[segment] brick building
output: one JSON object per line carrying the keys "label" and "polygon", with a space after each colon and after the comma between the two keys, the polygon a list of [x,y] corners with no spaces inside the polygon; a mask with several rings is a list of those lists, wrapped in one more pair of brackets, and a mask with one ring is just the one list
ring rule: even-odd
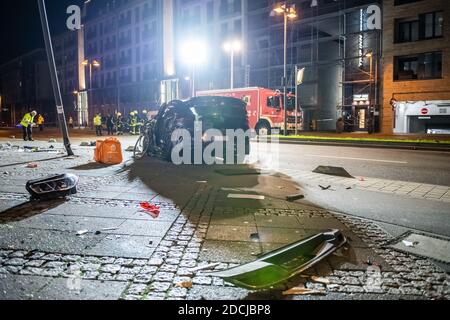
{"label": "brick building", "polygon": [[432,133],[445,132],[450,129],[450,5],[448,0],[384,0],[383,53],[383,119],[382,132],[403,134],[412,133]]}

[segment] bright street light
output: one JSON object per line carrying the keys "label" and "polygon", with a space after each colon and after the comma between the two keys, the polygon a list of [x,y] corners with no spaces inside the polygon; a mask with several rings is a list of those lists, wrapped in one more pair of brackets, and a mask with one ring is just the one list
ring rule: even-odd
{"label": "bright street light", "polygon": [[228,41],[224,43],[223,47],[226,52],[230,53],[231,63],[230,61],[231,76],[230,74],[231,84],[231,89],[234,89],[234,59],[235,53],[241,51],[242,49],[242,45],[241,41],[237,40],[232,40],[234,41]]}
{"label": "bright street light", "polygon": [[295,5],[289,5],[285,3],[281,4],[280,4],[272,10],[278,14],[286,14],[287,18],[294,19],[298,17],[298,16]]}
{"label": "bright street light", "polygon": [[89,81],[90,79],[89,85],[89,89],[90,103],[94,104],[93,103],[92,90],[92,71],[93,67],[95,68],[99,68],[101,67],[101,63],[97,60],[94,59],[91,61],[87,59],[81,63],[81,64],[86,67],[87,65],[89,68]]}
{"label": "bright street light", "polygon": [[99,61],[94,59],[94,60],[91,61],[87,59],[88,60],[84,60],[82,63],[83,66],[92,66],[97,68],[101,66],[100,62]]}
{"label": "bright street light", "polygon": [[201,64],[205,64],[208,55],[207,53],[208,49],[206,45],[203,41],[199,40],[191,40],[185,42],[181,50],[182,58],[187,65],[191,66],[192,70],[192,76],[191,81],[192,85],[192,97],[196,96],[195,80],[196,76],[196,67]]}
{"label": "bright street light", "polygon": [[235,41],[228,41],[224,43],[224,50],[227,52],[232,52],[232,51],[236,52],[241,51],[242,47],[242,45],[241,41],[237,40],[233,40]]}
{"label": "bright street light", "polygon": [[207,47],[204,42],[203,42],[199,40],[195,40],[191,41],[186,41],[182,47],[182,57],[186,64],[191,65],[199,65],[204,63],[207,58]]}

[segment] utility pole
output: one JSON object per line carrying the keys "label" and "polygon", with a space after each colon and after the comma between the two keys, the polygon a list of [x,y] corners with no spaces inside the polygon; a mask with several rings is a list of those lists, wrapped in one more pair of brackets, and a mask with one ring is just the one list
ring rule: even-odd
{"label": "utility pole", "polygon": [[287,116],[288,118],[287,107],[287,43],[288,21],[288,17],[286,11],[284,14],[284,64],[283,85],[283,95],[284,101],[283,99],[284,117],[284,135],[288,137],[288,121]]}
{"label": "utility pole", "polygon": [[94,59],[91,61],[88,59],[86,59],[86,60],[82,62],[82,65],[89,68],[89,97],[88,104],[89,108],[93,107],[94,103],[93,102],[93,88],[92,84],[93,76],[93,67],[98,68],[100,68],[101,65],[100,62]]}
{"label": "utility pole", "polygon": [[45,0],[38,0],[38,3],[41,21],[46,48],[50,73],[56,105],[59,124],[62,132],[64,144],[68,156],[73,156],[74,154],[72,150],[68,131],[62,99],[56,67],[50,33],[45,4]]}
{"label": "utility pole", "polygon": [[196,76],[196,67],[194,62],[192,65],[192,77],[191,81],[192,85],[191,87],[192,91],[192,96],[193,98],[196,97],[196,89],[195,85],[197,84],[195,84],[196,78],[195,80]]}
{"label": "utility pole", "polygon": [[234,69],[235,53],[241,51],[242,47],[242,44],[240,40],[236,40],[232,41],[226,42],[224,44],[224,50],[229,53],[230,53],[230,88],[234,90],[234,73],[235,75]]}
{"label": "utility pole", "polygon": [[299,135],[298,134],[298,84],[298,67],[299,66],[295,65],[295,136]]}
{"label": "utility pole", "polygon": [[283,88],[283,92],[284,98],[283,96],[284,118],[284,135],[287,136],[288,134],[288,121],[287,116],[288,118],[287,105],[287,51],[288,23],[289,19],[293,19],[297,18],[297,14],[295,5],[290,5],[286,2],[278,6],[273,9],[274,13],[283,14],[284,18],[284,59]]}
{"label": "utility pole", "polygon": [[234,50],[232,50],[230,56],[231,54],[231,62],[230,60],[231,68],[231,72],[230,76],[231,82],[231,89],[234,89]]}

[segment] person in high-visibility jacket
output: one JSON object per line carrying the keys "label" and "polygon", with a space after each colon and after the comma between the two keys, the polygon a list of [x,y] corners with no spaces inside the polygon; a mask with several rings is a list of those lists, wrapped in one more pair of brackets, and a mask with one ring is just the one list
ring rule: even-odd
{"label": "person in high-visibility jacket", "polygon": [[138,119],[137,112],[131,112],[130,115],[130,131],[131,135],[138,135]]}
{"label": "person in high-visibility jacket", "polygon": [[33,111],[26,114],[25,115],[22,120],[20,124],[21,124],[23,131],[23,137],[24,141],[34,141],[32,135],[32,128],[34,124],[34,118],[36,117],[37,113],[36,111]]}
{"label": "person in high-visibility jacket", "polygon": [[44,130],[44,126],[45,120],[42,114],[39,114],[37,120],[37,125],[39,126],[39,130],[42,132]]}
{"label": "person in high-visibility jacket", "polygon": [[125,129],[125,120],[123,118],[121,113],[118,113],[116,117],[116,121],[115,125],[117,129],[117,135],[122,136],[124,135]]}
{"label": "person in high-visibility jacket", "polygon": [[96,130],[96,135],[98,136],[102,136],[102,118],[101,114],[97,114],[94,118],[93,122]]}

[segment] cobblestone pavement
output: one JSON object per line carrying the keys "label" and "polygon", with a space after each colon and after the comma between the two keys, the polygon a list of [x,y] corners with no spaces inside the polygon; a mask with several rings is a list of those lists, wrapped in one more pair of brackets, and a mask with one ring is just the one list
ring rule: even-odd
{"label": "cobblestone pavement", "polygon": [[326,184],[335,184],[342,185],[345,187],[352,187],[363,190],[380,192],[419,199],[423,199],[435,201],[450,202],[450,187],[436,185],[399,181],[365,177],[359,177],[355,179],[331,176],[306,171],[287,169],[282,169],[280,171],[296,179],[305,181],[312,180]]}
{"label": "cobblestone pavement", "polygon": [[[290,203],[268,196],[261,202],[230,202],[224,189],[211,183],[193,183],[186,185],[185,177],[170,177],[152,161],[148,169],[150,178],[130,179],[130,171],[123,167],[99,167],[89,162],[92,149],[78,149],[76,158],[51,160],[39,163],[41,171],[26,169],[24,164],[5,167],[0,194],[0,299],[108,299],[141,300],[258,299],[450,299],[449,285],[450,277],[433,263],[425,259],[394,251],[383,246],[392,237],[372,222],[334,213],[300,203]],[[340,228],[349,239],[348,245],[301,276],[294,278],[282,286],[266,292],[253,292],[239,288],[207,275],[210,270],[195,271],[195,268],[215,264],[213,270],[222,270],[253,260],[259,255],[304,237],[309,233],[328,228]],[[22,186],[27,179],[45,175],[68,167],[81,176],[79,193],[66,202],[43,206],[33,205],[25,210],[14,210],[28,201],[28,196]],[[161,218],[154,220],[139,211],[139,201],[151,201],[162,207]],[[293,287],[303,287],[318,291],[318,296],[283,296],[280,292]],[[179,183],[188,195],[178,198],[150,187],[166,183],[169,189],[175,189]],[[15,162],[35,161],[37,155],[15,155]],[[76,232],[83,229],[90,231],[85,235],[77,237]],[[249,235],[257,232],[261,238],[255,242]],[[10,155],[0,152],[1,162]],[[232,180],[227,187],[234,185]]]}

